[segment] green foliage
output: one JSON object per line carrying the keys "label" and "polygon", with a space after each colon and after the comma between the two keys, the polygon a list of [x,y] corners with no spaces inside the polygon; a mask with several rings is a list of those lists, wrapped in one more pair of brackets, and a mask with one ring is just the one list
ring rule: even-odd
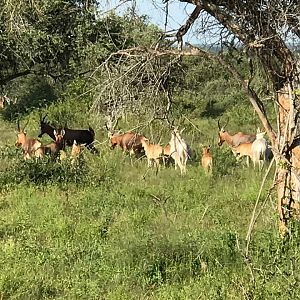
{"label": "green foliage", "polygon": [[13,121],[21,118],[29,114],[34,110],[44,107],[56,101],[57,99],[57,94],[54,88],[45,78],[36,76],[28,76],[20,79],[11,83],[7,88],[8,91],[10,91],[16,101],[15,103],[11,103],[4,108],[1,112],[2,115],[5,120]]}
{"label": "green foliage", "polygon": [[[47,75],[54,79],[64,83],[74,78],[79,74],[88,72],[108,57],[112,52],[142,43],[146,46],[158,39],[159,31],[155,26],[146,23],[146,18],[126,15],[122,17],[112,13],[103,17],[98,16],[96,1],[67,1],[59,0],[53,1],[45,0],[37,3],[23,3],[14,8],[9,1],[4,4],[4,8],[0,14],[1,27],[0,46],[3,50],[0,61],[0,81],[3,85],[15,78],[34,73],[40,75]],[[23,24],[18,27],[18,23]]]}
{"label": "green foliage", "polygon": [[213,161],[213,176],[216,178],[221,178],[227,175],[233,175],[235,172],[237,166],[237,162],[235,157],[233,156],[232,152],[228,147],[224,146],[221,147],[223,148],[217,147],[213,148],[212,151],[214,160]]}
{"label": "green foliage", "polygon": [[1,172],[0,181],[2,188],[6,188],[8,186],[13,186],[21,183],[25,184],[44,185],[50,183],[64,185],[71,182],[78,183],[87,183],[87,169],[85,164],[71,164],[70,160],[66,160],[61,162],[56,162],[52,159],[47,157],[40,159],[24,160],[22,155],[19,153],[15,154],[14,150],[8,148],[1,150],[1,155],[9,159],[6,169]]}

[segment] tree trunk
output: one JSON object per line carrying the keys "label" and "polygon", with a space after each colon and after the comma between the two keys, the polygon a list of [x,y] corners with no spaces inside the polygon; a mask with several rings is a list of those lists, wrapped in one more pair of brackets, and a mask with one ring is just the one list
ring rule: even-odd
{"label": "tree trunk", "polygon": [[276,172],[278,199],[277,207],[279,216],[279,230],[283,235],[288,231],[287,223],[290,218],[298,215],[299,210],[300,190],[299,172],[300,168],[300,150],[299,143],[295,137],[297,132],[297,128],[296,124],[297,120],[296,99],[293,90],[292,83],[288,82],[277,91],[277,97],[279,109],[278,118],[278,136],[274,153],[277,167]]}

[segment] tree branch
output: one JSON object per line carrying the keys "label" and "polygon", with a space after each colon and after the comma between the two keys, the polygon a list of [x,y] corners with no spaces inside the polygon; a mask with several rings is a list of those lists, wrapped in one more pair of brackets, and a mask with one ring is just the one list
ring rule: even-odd
{"label": "tree branch", "polygon": [[198,17],[200,13],[203,9],[202,5],[196,5],[195,9],[194,10],[187,20],[186,23],[179,28],[176,34],[176,36],[178,44],[178,49],[182,50],[183,43],[183,39],[182,38],[188,31]]}
{"label": "tree branch", "polygon": [[8,83],[10,81],[20,77],[25,76],[29,74],[33,73],[32,70],[24,70],[26,71],[19,72],[0,79],[0,85],[4,85]]}

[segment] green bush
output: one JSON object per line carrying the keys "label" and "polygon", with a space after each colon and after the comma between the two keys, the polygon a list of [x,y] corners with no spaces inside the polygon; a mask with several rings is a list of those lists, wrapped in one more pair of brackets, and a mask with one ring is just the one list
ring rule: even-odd
{"label": "green bush", "polygon": [[211,151],[213,154],[213,177],[219,178],[227,175],[231,175],[234,174],[237,163],[236,159],[233,154],[231,150],[227,147],[223,145],[222,147],[218,147],[218,146],[213,147]]}

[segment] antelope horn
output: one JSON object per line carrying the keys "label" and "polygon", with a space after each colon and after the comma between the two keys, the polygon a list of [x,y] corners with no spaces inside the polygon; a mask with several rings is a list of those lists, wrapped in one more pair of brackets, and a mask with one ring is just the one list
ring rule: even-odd
{"label": "antelope horn", "polygon": [[24,128],[23,126],[23,131],[24,131],[29,122],[29,118],[27,121],[27,123],[26,121]]}
{"label": "antelope horn", "polygon": [[20,122],[18,118],[17,122],[17,126],[18,132],[22,131],[20,129]]}
{"label": "antelope horn", "polygon": [[118,124],[120,118],[118,117],[116,120],[116,121],[112,129],[114,130]]}
{"label": "antelope horn", "polygon": [[221,130],[220,121],[218,118],[218,126],[219,130]]}
{"label": "antelope horn", "polygon": [[226,124],[222,127],[225,128],[229,122],[229,118],[228,116]]}

